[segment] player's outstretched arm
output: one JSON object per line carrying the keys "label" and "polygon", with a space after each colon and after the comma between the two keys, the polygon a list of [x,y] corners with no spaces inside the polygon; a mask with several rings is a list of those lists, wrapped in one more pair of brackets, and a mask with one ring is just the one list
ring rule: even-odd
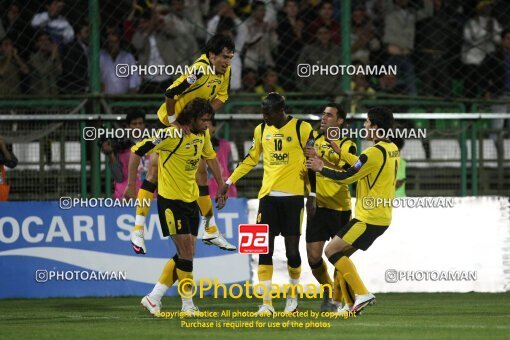
{"label": "player's outstretched arm", "polygon": [[123,196],[128,199],[132,199],[136,198],[135,193],[135,189],[137,172],[140,162],[141,157],[135,153],[131,153],[128,166],[128,182],[124,192]]}
{"label": "player's outstretched arm", "polygon": [[[223,188],[225,184],[222,178],[221,174],[221,170],[218,162],[216,158],[212,159],[207,159],[206,162],[208,167],[211,171],[219,188]],[[221,209],[225,206],[227,198],[226,191],[225,192],[220,194],[220,191],[218,191],[216,199],[217,206],[216,204],[217,209]],[[227,189],[228,191],[228,186]]]}

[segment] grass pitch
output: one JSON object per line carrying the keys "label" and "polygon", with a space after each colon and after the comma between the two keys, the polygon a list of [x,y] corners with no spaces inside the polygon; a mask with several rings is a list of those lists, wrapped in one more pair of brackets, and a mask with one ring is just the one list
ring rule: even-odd
{"label": "grass pitch", "polygon": [[[333,319],[321,317],[317,319],[288,317],[268,318],[242,318],[232,319],[232,317],[171,319],[154,318],[139,307],[141,297],[99,298],[22,299],[0,300],[0,338],[13,339],[114,339],[139,338],[146,339],[177,338],[181,336],[185,339],[212,337],[219,339],[304,339],[336,339],[340,338],[385,339],[438,339],[495,338],[508,339],[510,334],[510,293],[487,294],[477,293],[444,293],[422,294],[407,293],[403,294],[377,294],[377,304],[366,308],[362,316],[346,319]],[[238,311],[256,311],[259,301],[245,299],[233,300],[207,298],[194,300],[202,311],[216,311],[221,314],[223,310]],[[180,299],[175,297],[164,297],[162,312],[179,311]],[[321,301],[301,299],[300,311],[319,311]],[[184,320],[189,326],[197,321],[213,324],[213,328],[189,328],[183,325]],[[256,328],[226,328],[227,324],[242,326],[252,322],[263,326]],[[283,311],[284,300],[275,301],[276,311]],[[322,328],[305,328],[306,322],[314,321],[313,326],[322,326]],[[269,328],[270,324],[274,326],[281,325],[277,328]]]}

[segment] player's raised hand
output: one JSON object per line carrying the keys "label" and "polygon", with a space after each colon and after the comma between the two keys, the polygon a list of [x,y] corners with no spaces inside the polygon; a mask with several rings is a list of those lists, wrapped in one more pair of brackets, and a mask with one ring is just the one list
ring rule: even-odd
{"label": "player's raised hand", "polygon": [[324,166],[324,163],[320,158],[316,157],[315,158],[311,158],[307,159],[306,166],[307,164],[307,168],[317,172],[323,171],[322,170]]}
{"label": "player's raised hand", "polygon": [[333,148],[333,151],[339,155],[341,155],[341,150],[339,146],[335,143],[328,139],[326,140],[330,143],[332,150]]}

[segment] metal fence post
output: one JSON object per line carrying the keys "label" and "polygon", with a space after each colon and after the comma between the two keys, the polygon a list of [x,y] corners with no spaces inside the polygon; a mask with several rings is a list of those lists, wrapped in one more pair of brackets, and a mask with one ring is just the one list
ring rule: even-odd
{"label": "metal fence post", "polygon": [[[91,91],[94,96],[92,99],[92,114],[100,114],[100,103],[97,97],[100,92],[100,69],[99,60],[100,38],[100,17],[98,0],[89,0],[89,17],[95,19],[90,21],[90,36],[89,40],[90,60],[90,87]],[[92,186],[91,191],[93,197],[98,197],[100,194],[101,181],[100,174],[100,158],[99,147],[95,140],[92,144],[92,157],[91,161],[92,179]]]}

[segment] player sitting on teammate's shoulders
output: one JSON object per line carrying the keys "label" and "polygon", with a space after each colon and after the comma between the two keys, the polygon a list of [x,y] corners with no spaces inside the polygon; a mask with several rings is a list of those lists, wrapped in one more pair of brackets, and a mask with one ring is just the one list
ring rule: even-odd
{"label": "player sitting on teammate's shoulders", "polygon": [[[182,75],[169,86],[165,93],[165,101],[160,107],[157,113],[161,123],[166,126],[172,125],[188,134],[191,127],[179,123],[178,116],[185,106],[194,99],[201,98],[210,102],[215,113],[219,110],[227,100],[230,81],[230,64],[234,55],[235,45],[230,37],[218,34],[214,36],[207,42],[202,55],[188,68],[189,72]],[[200,229],[205,229],[201,240],[208,245],[215,245],[224,250],[233,251],[237,249],[234,245],[230,244],[219,231],[215,221],[213,207],[208,188],[206,162],[200,159],[196,178],[199,189],[198,203],[202,216]],[[144,228],[145,220],[150,208],[150,204],[136,208],[136,214],[135,225],[131,233],[131,241],[134,251],[139,254],[145,254],[147,250],[144,241]],[[157,168],[158,156],[155,152],[150,158],[147,178],[142,184],[137,196],[139,202],[149,202],[157,186],[158,176]],[[134,197],[134,179],[129,179],[124,196],[128,198]]]}

